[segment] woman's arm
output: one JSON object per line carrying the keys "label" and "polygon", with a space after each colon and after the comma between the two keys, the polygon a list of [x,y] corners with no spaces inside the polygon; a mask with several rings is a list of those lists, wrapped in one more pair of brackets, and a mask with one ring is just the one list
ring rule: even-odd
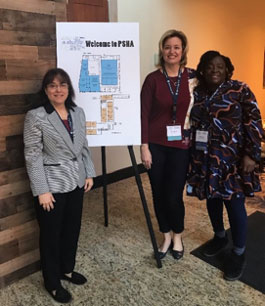
{"label": "woman's arm", "polygon": [[256,165],[260,161],[261,149],[261,141],[263,133],[260,111],[259,110],[256,99],[254,95],[247,85],[243,84],[241,99],[242,113],[242,121],[244,128],[244,148],[245,154],[243,160],[243,168],[245,172],[249,172],[253,171]]}
{"label": "woman's arm", "polygon": [[27,171],[30,181],[30,183],[33,195],[36,196],[47,193],[49,192],[49,188],[44,170],[43,163],[43,156],[42,151],[43,149],[42,132],[36,113],[30,112],[26,114],[24,125],[24,153]]}
{"label": "woman's arm", "polygon": [[154,92],[154,88],[153,83],[150,77],[151,76],[147,76],[143,85],[141,92],[141,120],[142,144],[140,148],[141,154],[141,159],[143,164],[146,169],[150,169],[151,167],[152,161],[152,157],[151,152],[150,152],[148,143],[149,141],[148,137],[149,131],[149,119],[151,111],[153,99]]}

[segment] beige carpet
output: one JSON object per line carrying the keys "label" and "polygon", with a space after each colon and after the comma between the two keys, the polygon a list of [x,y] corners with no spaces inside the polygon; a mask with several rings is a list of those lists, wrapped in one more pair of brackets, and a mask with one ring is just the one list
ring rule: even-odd
{"label": "beige carpet", "polygon": [[[88,279],[88,283],[80,287],[65,283],[65,287],[69,289],[73,296],[73,302],[69,305],[100,306],[165,306],[169,305],[188,306],[226,306],[265,305],[265,296],[257,291],[239,281],[227,282],[222,279],[222,273],[217,269],[207,264],[190,254],[190,251],[197,247],[212,237],[212,233],[207,214],[204,201],[200,202],[194,198],[185,198],[186,208],[186,217],[184,237],[185,253],[183,259],[177,262],[168,254],[162,262],[164,267],[158,269],[154,260],[152,246],[134,177],[108,186],[109,216],[109,228],[104,227],[102,188],[95,189],[86,197],[77,260],[76,270],[84,273]],[[0,291],[0,306],[59,305],[52,301],[43,288],[41,273],[38,272]],[[265,212],[265,192],[260,192],[255,198],[247,200],[247,210],[249,215],[257,210]],[[150,188],[147,176],[143,173],[142,178],[156,236],[159,244],[161,238],[153,212]],[[265,190],[265,174],[263,177],[263,190]]]}

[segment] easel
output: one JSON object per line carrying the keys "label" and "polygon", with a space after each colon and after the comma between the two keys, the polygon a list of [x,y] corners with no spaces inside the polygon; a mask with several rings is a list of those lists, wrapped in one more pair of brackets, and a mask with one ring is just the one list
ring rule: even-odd
{"label": "easel", "polygon": [[[146,220],[154,252],[155,258],[157,263],[157,267],[159,268],[163,267],[160,259],[158,255],[158,250],[156,241],[153,229],[149,212],[144,192],[140,175],[138,169],[133,148],[133,146],[128,146],[128,148],[130,156],[134,171],[136,181],[141,200],[143,207]],[[103,188],[104,210],[104,216],[105,220],[104,224],[107,228],[108,224],[108,213],[107,190],[107,186],[106,163],[106,152],[105,147],[101,147],[102,163]]]}

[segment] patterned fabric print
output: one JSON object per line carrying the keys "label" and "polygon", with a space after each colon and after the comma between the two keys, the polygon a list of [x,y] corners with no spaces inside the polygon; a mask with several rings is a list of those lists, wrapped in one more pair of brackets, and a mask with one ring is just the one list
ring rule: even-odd
{"label": "patterned fabric print", "polygon": [[198,86],[195,90],[195,103],[191,113],[193,136],[195,140],[195,130],[201,128],[204,122],[209,133],[208,154],[195,149],[195,145],[193,143],[191,162],[188,177],[187,195],[196,196],[200,199],[209,198],[221,198],[230,200],[232,195],[241,196],[253,196],[253,192],[261,191],[258,174],[256,170],[249,174],[243,173],[241,163],[244,155],[248,155],[258,163],[260,159],[261,147],[262,130],[260,113],[258,109],[256,100],[253,94],[246,84],[233,80],[225,82],[207,108],[205,104],[206,94]]}

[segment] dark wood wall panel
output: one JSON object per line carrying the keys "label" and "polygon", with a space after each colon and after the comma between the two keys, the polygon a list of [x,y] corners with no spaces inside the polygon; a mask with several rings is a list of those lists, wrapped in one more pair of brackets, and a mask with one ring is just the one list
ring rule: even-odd
{"label": "dark wood wall panel", "polygon": [[[3,199],[0,200],[0,218],[3,218],[31,208],[33,207],[33,200],[31,192],[28,192],[21,194]],[[12,171],[8,171],[8,172],[17,171],[15,170],[10,170]]]}
{"label": "dark wood wall panel", "polygon": [[0,245],[0,264],[1,264],[15,258],[19,256],[19,251],[18,242],[15,238],[15,240],[12,240],[4,244]]}
{"label": "dark wood wall panel", "polygon": [[31,209],[18,213],[14,215],[9,216],[1,219],[0,222],[0,231],[3,231],[15,226],[21,225],[25,223],[34,219],[35,219],[36,215],[35,216],[35,211],[32,207]]}
{"label": "dark wood wall panel", "polygon": [[6,71],[6,64],[5,60],[1,60],[0,58],[0,80],[7,80]]}
{"label": "dark wood wall panel", "polygon": [[38,236],[39,231],[36,219],[33,198],[30,188],[24,162],[23,129],[25,113],[34,105],[38,103],[37,93],[40,89],[42,77],[48,69],[56,67],[56,21],[66,21],[66,6],[67,0],[31,0],[23,1],[19,0],[5,1],[0,0],[0,288],[29,274],[39,269],[40,265],[39,261]]}
{"label": "dark wood wall panel", "polygon": [[0,30],[0,44],[4,44],[23,45],[27,45],[32,46],[30,45],[41,46],[55,46],[55,34],[41,33],[30,32],[18,31]]}
{"label": "dark wood wall panel", "polygon": [[24,95],[4,95],[0,96],[0,116],[4,116],[22,114],[26,113],[34,104],[37,100],[37,95],[35,94],[26,94]]}
{"label": "dark wood wall panel", "polygon": [[40,47],[42,46],[38,47],[38,55],[39,59],[48,60],[52,59],[50,58],[55,58],[56,56],[56,48],[54,47]]}
{"label": "dark wood wall panel", "polygon": [[12,10],[8,10],[0,9],[0,16],[3,30],[19,31],[32,32],[46,33],[53,34],[55,33],[55,21],[56,17],[51,15],[39,14],[24,12]]}

